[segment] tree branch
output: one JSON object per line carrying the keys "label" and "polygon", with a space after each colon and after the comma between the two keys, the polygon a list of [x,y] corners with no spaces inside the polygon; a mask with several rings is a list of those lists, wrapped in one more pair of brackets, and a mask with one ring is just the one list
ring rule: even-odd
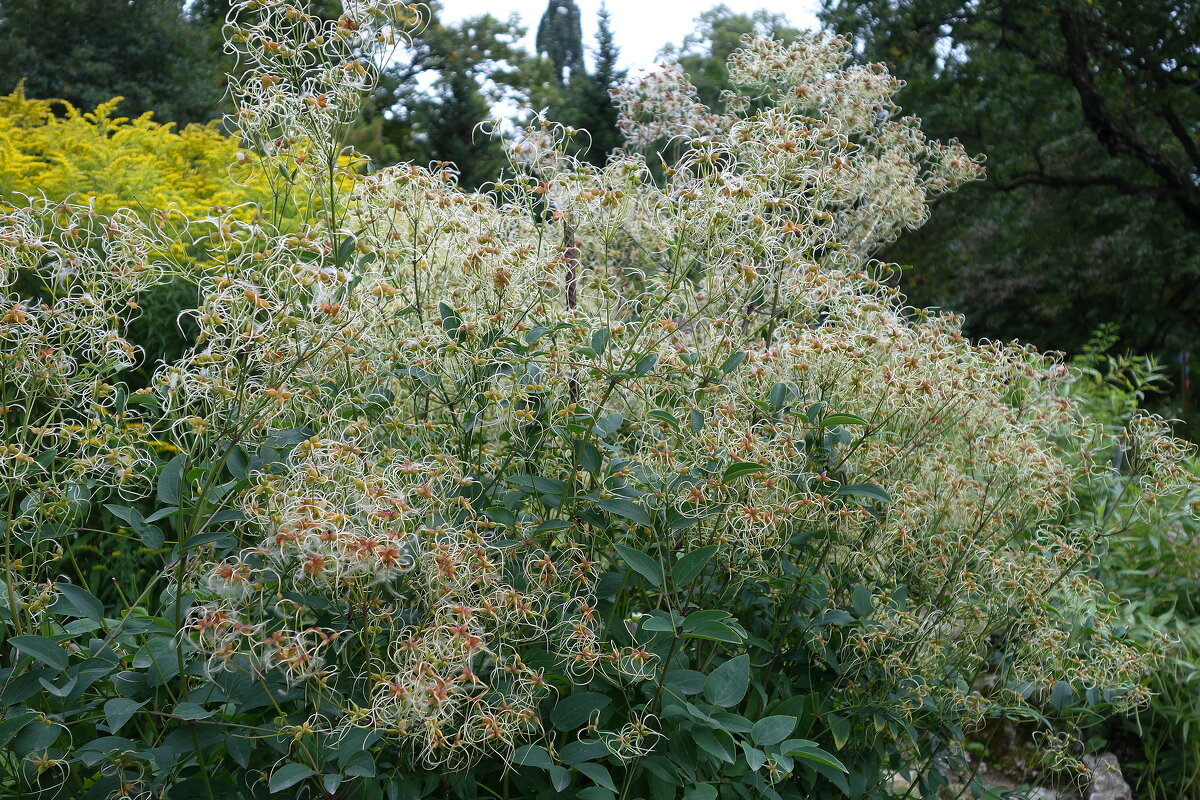
{"label": "tree branch", "polygon": [[1067,73],[1079,97],[1084,116],[1089,126],[1110,154],[1130,156],[1143,164],[1162,179],[1166,192],[1193,228],[1200,229],[1200,191],[1194,183],[1192,174],[1168,157],[1139,134],[1136,129],[1121,122],[1111,112],[1103,95],[1096,85],[1091,69],[1089,53],[1082,24],[1076,12],[1070,8],[1061,8],[1058,13],[1059,25],[1066,47]]}

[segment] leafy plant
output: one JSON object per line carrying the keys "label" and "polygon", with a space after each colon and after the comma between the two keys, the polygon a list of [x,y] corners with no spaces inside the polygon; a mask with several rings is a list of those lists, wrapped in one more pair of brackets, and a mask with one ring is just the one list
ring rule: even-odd
{"label": "leafy plant", "polygon": [[[731,58],[728,114],[704,110],[672,73],[642,81],[619,99],[633,144],[675,138],[659,184],[641,154],[626,152],[601,169],[566,155],[558,128],[539,122],[512,146],[512,171],[479,194],[459,190],[452,171],[399,166],[353,180],[342,142],[385,54],[420,18],[401,2],[352,2],[330,22],[274,0],[238,4],[226,32],[242,67],[231,82],[235,124],[272,199],[256,216],[218,211],[197,221],[36,201],[2,217],[0,262],[6,294],[0,317],[4,527],[3,684],[4,790],[10,795],[256,797],[285,792],[339,798],[573,795],[582,798],[882,796],[893,772],[932,792],[966,731],[991,714],[1051,720],[1082,709],[1134,706],[1145,699],[1146,648],[1120,633],[1116,607],[1089,571],[1108,529],[1072,523],[1076,504],[1109,486],[1115,472],[1096,459],[1118,444],[1137,454],[1122,477],[1139,491],[1120,520],[1144,519],[1191,496],[1186,450],[1155,418],[1135,417],[1115,437],[1085,418],[1067,395],[1069,371],[1025,347],[970,343],[956,318],[909,310],[870,260],[872,250],[924,220],[925,200],[979,174],[957,145],[929,142],[889,101],[898,86],[880,67],[847,67],[848,43],[824,36],[747,43]],[[137,391],[121,382],[138,355],[124,338],[132,297],[174,278],[197,286],[196,344]],[[106,603],[89,590],[74,536],[97,504],[157,563]],[[178,242],[206,241],[206,263],[179,256]]]}

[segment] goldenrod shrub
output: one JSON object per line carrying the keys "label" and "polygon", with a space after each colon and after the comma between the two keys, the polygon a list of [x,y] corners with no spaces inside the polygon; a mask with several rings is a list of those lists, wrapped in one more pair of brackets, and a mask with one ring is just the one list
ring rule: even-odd
{"label": "goldenrod shrub", "polygon": [[217,123],[190,125],[177,130],[174,123],[158,123],[149,112],[135,118],[119,116],[121,98],[115,98],[90,111],[82,111],[62,101],[28,98],[21,87],[0,99],[0,195],[5,203],[15,204],[21,196],[43,196],[57,201],[71,197],[106,215],[126,206],[135,210],[174,209],[190,217],[204,217],[216,206],[231,206],[261,201],[269,194],[262,179],[239,173],[238,162],[246,158],[237,139],[221,134]]}

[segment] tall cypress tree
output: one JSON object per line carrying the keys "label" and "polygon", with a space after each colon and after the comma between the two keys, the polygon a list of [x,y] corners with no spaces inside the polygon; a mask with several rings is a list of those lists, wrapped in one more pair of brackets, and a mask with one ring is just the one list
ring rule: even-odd
{"label": "tall cypress tree", "polygon": [[535,41],[537,52],[550,58],[554,66],[560,87],[566,86],[573,77],[585,75],[583,52],[581,14],[574,0],[551,0],[541,19]]}

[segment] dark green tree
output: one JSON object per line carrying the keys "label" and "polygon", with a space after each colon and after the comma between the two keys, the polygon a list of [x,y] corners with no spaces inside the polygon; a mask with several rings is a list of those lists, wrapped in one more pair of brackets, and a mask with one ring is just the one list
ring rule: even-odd
{"label": "dark green tree", "polygon": [[[390,72],[396,88],[395,102],[387,112],[393,132],[408,137],[407,141],[397,136],[393,140],[404,157],[422,161],[450,161],[458,168],[462,185],[475,189],[498,176],[506,161],[500,141],[486,131],[492,103],[517,93],[524,75],[520,67],[524,55],[515,44],[524,33],[514,20],[503,21],[489,15],[476,16],[450,25],[441,22],[435,5],[433,17],[411,47],[411,60],[401,68],[403,73]],[[434,72],[432,91],[421,90],[417,75]]]}
{"label": "dark green tree", "polygon": [[625,78],[625,72],[617,67],[619,53],[611,29],[611,16],[603,2],[598,14],[595,54],[595,69],[591,74],[581,73],[573,74],[559,101],[550,107],[550,117],[588,133],[571,142],[576,154],[599,166],[603,165],[612,151],[624,144],[619,130],[617,109],[611,93]]}
{"label": "dark green tree", "polygon": [[932,137],[959,136],[970,149],[988,156],[989,180],[942,199],[929,224],[882,255],[889,260],[919,265],[906,277],[906,291],[920,305],[947,305],[966,314],[972,333],[1004,339],[1018,337],[1049,348],[1078,351],[1100,323],[1117,322],[1125,347],[1167,354],[1194,347],[1200,337],[1200,138],[1200,6],[1191,0],[1148,3],[1125,0],[1010,0],[982,3],[947,0],[826,0],[823,22],[851,36],[863,60],[883,61],[908,83],[898,100],[921,118]]}
{"label": "dark green tree", "polygon": [[184,0],[0,0],[0,90],[7,92],[23,79],[29,96],[64,100],[85,110],[119,95],[125,98],[121,111],[134,115],[153,110],[158,118],[183,123],[208,121],[219,115],[219,102],[223,92],[222,74],[205,26],[187,12]]}
{"label": "dark green tree", "polygon": [[619,52],[611,28],[611,15],[603,1],[598,13],[598,24],[596,37],[595,68],[584,88],[583,99],[586,104],[586,113],[583,117],[581,126],[590,133],[590,142],[587,158],[597,165],[603,165],[612,151],[624,144],[618,125],[618,112],[611,93],[624,81],[626,73],[617,67]]}
{"label": "dark green tree", "polygon": [[581,14],[574,0],[551,0],[540,21],[535,42],[537,52],[548,57],[554,65],[559,86],[566,86],[573,77],[585,74],[581,19]]}
{"label": "dark green tree", "polygon": [[799,35],[799,30],[791,26],[785,16],[760,9],[750,14],[736,13],[722,3],[699,15],[695,22],[695,30],[687,35],[680,46],[669,45],[662,51],[665,57],[678,61],[696,87],[699,99],[711,108],[719,109],[721,92],[729,88],[729,76],[726,64],[729,56],[741,47],[742,37],[751,34],[791,42]]}

